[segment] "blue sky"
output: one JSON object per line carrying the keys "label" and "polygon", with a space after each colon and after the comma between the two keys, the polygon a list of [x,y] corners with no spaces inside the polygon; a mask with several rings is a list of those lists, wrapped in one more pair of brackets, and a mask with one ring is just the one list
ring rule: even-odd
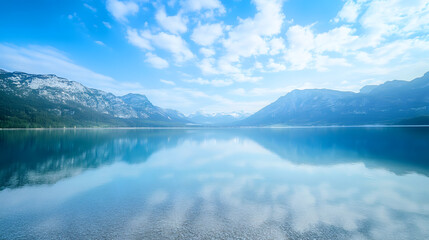
{"label": "blue sky", "polygon": [[188,114],[196,111],[213,112],[229,112],[234,111],[255,112],[293,89],[324,88],[352,91],[358,91],[363,85],[376,84],[395,79],[410,80],[429,71],[429,0],[256,0],[252,1],[238,0],[223,1],[217,0],[172,0],[166,1],[124,0],[73,0],[65,1],[43,0],[1,0],[0,5],[0,68],[12,71],[23,71],[33,73],[53,73],[95,88],[121,95],[131,92],[145,94],[154,104],[166,108],[173,108]]}

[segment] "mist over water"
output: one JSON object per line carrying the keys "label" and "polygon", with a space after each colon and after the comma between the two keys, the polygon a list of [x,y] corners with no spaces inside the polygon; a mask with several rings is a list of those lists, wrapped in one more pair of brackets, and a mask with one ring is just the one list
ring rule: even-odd
{"label": "mist over water", "polygon": [[429,128],[381,128],[307,128],[285,129],[221,129],[127,130],[115,129],[19,131],[0,131],[0,238],[15,239],[237,239],[429,239]]}

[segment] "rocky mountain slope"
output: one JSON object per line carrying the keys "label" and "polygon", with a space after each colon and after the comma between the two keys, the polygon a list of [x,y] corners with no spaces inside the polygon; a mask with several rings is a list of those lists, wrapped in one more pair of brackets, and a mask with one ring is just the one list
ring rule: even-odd
{"label": "rocky mountain slope", "polygon": [[429,116],[429,72],[423,76],[410,81],[398,81],[400,80],[389,81],[380,85],[372,85],[363,87],[359,93],[346,92],[324,89],[294,90],[247,118],[239,122],[240,125],[257,125],[255,126],[280,124],[283,125],[352,125],[375,124],[393,124],[398,123],[405,119],[410,119],[422,116]]}
{"label": "rocky mountain slope", "polygon": [[20,72],[8,72],[0,69],[0,127],[41,127],[104,126],[180,126],[190,122],[183,114],[155,106],[144,95],[136,94],[129,94],[121,97],[99,90],[86,87],[77,82],[52,75],[31,74]]}

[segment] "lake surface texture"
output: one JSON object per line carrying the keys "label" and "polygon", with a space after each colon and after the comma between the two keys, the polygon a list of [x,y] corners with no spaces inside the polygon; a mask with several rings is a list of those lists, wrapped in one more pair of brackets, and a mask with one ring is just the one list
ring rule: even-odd
{"label": "lake surface texture", "polygon": [[41,130],[0,131],[0,239],[429,239],[429,128],[308,128],[286,129],[198,129],[150,130],[146,129]]}

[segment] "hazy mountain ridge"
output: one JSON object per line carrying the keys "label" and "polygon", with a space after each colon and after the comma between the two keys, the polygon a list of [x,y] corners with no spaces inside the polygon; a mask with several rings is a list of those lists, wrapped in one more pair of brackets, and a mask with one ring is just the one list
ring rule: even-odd
{"label": "hazy mountain ridge", "polygon": [[[2,100],[0,104],[1,116],[0,122],[2,127],[19,127],[28,126],[32,127],[69,126],[75,125],[82,126],[140,126],[163,125],[182,125],[190,122],[182,114],[155,106],[144,95],[136,94],[129,94],[121,97],[99,90],[86,87],[78,82],[72,81],[50,74],[46,75],[40,74],[31,74],[19,72],[9,72],[2,70],[0,74],[0,96]],[[14,125],[14,120],[21,123]]]}
{"label": "hazy mountain ridge", "polygon": [[354,125],[377,124],[428,124],[429,114],[429,72],[424,75],[411,81],[394,80],[378,85],[372,85],[364,86],[359,93],[322,89],[294,90],[250,116],[241,112],[211,114],[199,112],[187,116],[175,110],[169,109],[163,109],[152,104],[145,95],[131,93],[123,96],[119,96],[99,90],[86,87],[78,82],[72,81],[50,74],[31,74],[20,72],[8,72],[0,69],[0,127],[89,127],[93,126],[116,127],[173,126],[184,126],[190,124],[224,126],[255,126],[278,125]]}
{"label": "hazy mountain ridge", "polygon": [[250,116],[250,114],[242,112],[219,113],[206,113],[199,111],[189,115],[188,117],[192,122],[205,125],[223,125],[228,124],[244,119],[249,116]]}
{"label": "hazy mountain ridge", "polygon": [[429,115],[429,72],[423,76],[410,81],[401,81],[399,80],[389,81],[379,85],[371,85],[363,87],[359,93],[347,92],[324,89],[295,90],[281,97],[277,100],[249,117],[238,123],[240,125],[273,125],[277,124],[288,125],[352,125],[375,124],[394,124],[406,119]]}

